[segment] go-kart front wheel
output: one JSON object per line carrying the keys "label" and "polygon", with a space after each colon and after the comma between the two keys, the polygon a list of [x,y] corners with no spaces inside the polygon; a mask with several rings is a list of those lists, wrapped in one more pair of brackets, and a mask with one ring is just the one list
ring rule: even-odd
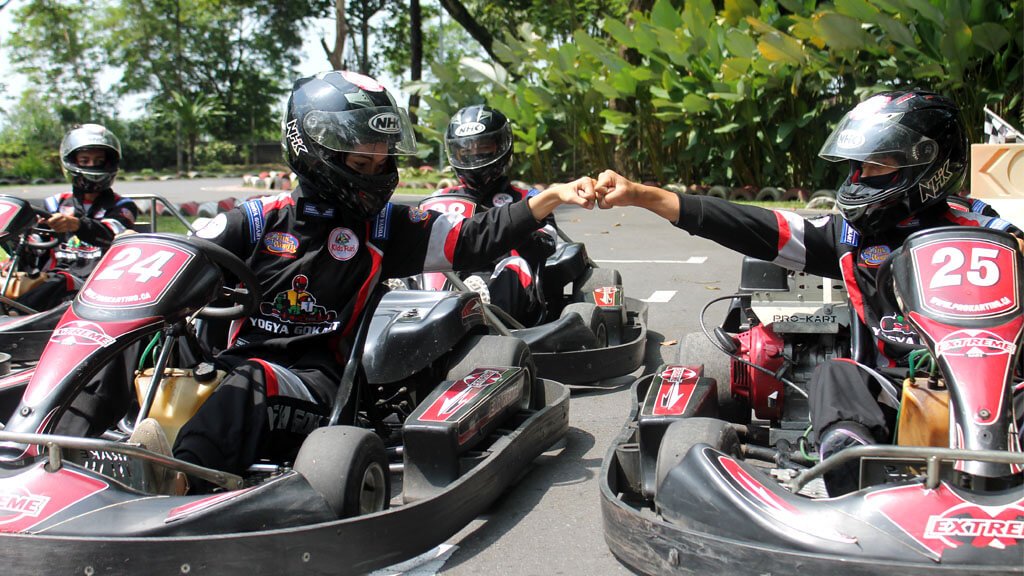
{"label": "go-kart front wheel", "polygon": [[371,431],[353,426],[330,426],[315,429],[303,443],[293,466],[326,501],[339,518],[344,518],[376,512],[386,509],[390,501],[390,474],[385,448],[381,439]]}
{"label": "go-kart front wheel", "polygon": [[597,348],[604,348],[608,346],[609,340],[608,329],[603,315],[599,307],[591,303],[579,302],[581,303],[572,303],[564,307],[560,315],[563,318],[572,313],[577,313],[582,318],[584,323],[594,334],[597,340]]}
{"label": "go-kart front wheel", "polygon": [[749,405],[745,399],[733,397],[731,392],[730,357],[718,348],[701,332],[693,332],[685,335],[680,341],[679,346],[678,363],[691,366],[704,365],[704,377],[715,379],[717,384],[717,394],[720,418],[732,422],[741,423],[748,423],[751,417]]}
{"label": "go-kart front wheel", "polygon": [[678,466],[691,448],[697,444],[704,443],[724,453],[735,456],[739,455],[740,443],[737,432],[729,423],[719,419],[699,417],[690,417],[673,422],[666,430],[659,447],[657,461],[655,490],[660,489],[662,483],[671,470]]}

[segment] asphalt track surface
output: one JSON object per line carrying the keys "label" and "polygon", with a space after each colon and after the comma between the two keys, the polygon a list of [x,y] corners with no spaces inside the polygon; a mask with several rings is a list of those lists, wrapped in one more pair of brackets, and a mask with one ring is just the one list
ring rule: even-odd
{"label": "asphalt track surface", "polygon": [[[513,489],[447,543],[458,547],[437,573],[449,575],[600,575],[632,574],[612,556],[604,542],[599,504],[598,476],[604,455],[628,416],[630,377],[596,387],[573,387],[570,411],[570,429],[564,444],[539,458]],[[622,274],[626,295],[649,300],[647,362],[635,375],[651,372],[663,361],[674,361],[682,334],[697,330],[697,315],[708,300],[730,293],[738,285],[741,256],[677,229],[653,214],[636,208],[586,211],[576,207],[562,207],[555,214],[560,227],[574,240],[584,242],[591,257],[602,267],[616,268]],[[199,179],[119,183],[114,187],[121,194],[156,193],[173,202],[220,200],[227,197],[246,198],[262,191],[241,187],[240,180]],[[0,193],[36,199],[68,189],[66,185],[0,187]],[[707,320],[713,324],[721,321],[725,302],[712,306]],[[397,201],[416,202],[416,198],[398,196]]]}

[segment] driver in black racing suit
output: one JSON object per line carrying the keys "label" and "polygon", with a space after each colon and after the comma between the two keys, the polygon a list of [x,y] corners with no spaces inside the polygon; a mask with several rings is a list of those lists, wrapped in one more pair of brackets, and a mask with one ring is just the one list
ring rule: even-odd
{"label": "driver in black racing suit", "polygon": [[509,250],[520,239],[540,227],[552,210],[563,202],[593,207],[593,181],[588,178],[552,187],[538,196],[463,219],[388,202],[398,182],[396,155],[416,153],[414,134],[406,113],[375,79],[350,72],[330,71],[295,81],[282,126],[282,142],[288,162],[300,181],[292,193],[252,200],[214,219],[196,234],[226,248],[249,264],[262,285],[263,299],[256,314],[231,326],[228,349],[217,358],[232,370],[192,419],[181,429],[172,451],[177,458],[239,474],[260,456],[288,459],[295,454],[304,435],[324,423],[334,401],[346,357],[345,348],[373,290],[382,280],[480,265]]}
{"label": "driver in black racing suit", "polygon": [[[487,106],[474,105],[459,110],[451,119],[445,134],[445,144],[449,161],[462,184],[438,190],[435,194],[466,194],[475,199],[481,209],[489,209],[522,200],[539,193],[536,189],[524,189],[511,185],[509,174],[513,159],[513,139],[510,125],[504,114]],[[475,274],[464,279],[469,287],[489,296],[489,300],[524,326],[534,326],[542,322],[545,314],[545,304],[540,275],[547,258],[554,253],[557,237],[554,216],[550,214],[545,220],[543,228],[530,233],[507,254],[486,270],[486,281]]]}
{"label": "driver in black racing suit", "polygon": [[[739,205],[711,197],[678,194],[632,182],[609,170],[598,178],[599,207],[640,205],[662,216],[682,229],[742,253],[789,268],[844,281],[852,308],[861,324],[871,329],[862,342],[854,342],[851,359],[835,359],[817,366],[809,383],[811,418],[823,459],[853,445],[890,441],[900,400],[899,376],[906,373],[907,354],[922,347],[917,334],[876,292],[875,279],[878,268],[910,234],[923,229],[949,225],[981,226],[1008,231],[1020,237],[1022,232],[1004,220],[950,206],[946,198],[959,190],[967,170],[968,145],[958,107],[948,99],[926,91],[882,93],[863,102],[848,113],[827,140],[819,155],[829,161],[849,161],[850,174],[836,195],[839,213],[806,219],[792,212]],[[831,496],[857,489],[857,461],[824,477]]]}

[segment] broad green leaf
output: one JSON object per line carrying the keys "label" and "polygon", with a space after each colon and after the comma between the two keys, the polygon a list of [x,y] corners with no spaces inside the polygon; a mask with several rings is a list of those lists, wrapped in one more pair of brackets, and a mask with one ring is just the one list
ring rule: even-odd
{"label": "broad green leaf", "polygon": [[464,72],[477,75],[504,89],[507,89],[505,82],[507,74],[503,68],[498,65],[494,65],[475,58],[467,57],[462,57],[459,62]]}
{"label": "broad green leaf", "polygon": [[[944,17],[940,9],[934,5],[928,0],[901,0],[908,6],[914,10],[922,17],[936,24],[942,24],[944,21]],[[913,21],[913,14],[906,14],[907,17]]]}
{"label": "broad green leaf", "polygon": [[866,0],[835,0],[835,4],[836,12],[854,18],[863,22],[875,22],[880,11]]}
{"label": "broad green leaf", "polygon": [[609,18],[605,20],[603,28],[613,39],[627,47],[632,48],[636,48],[636,42],[633,31],[628,28],[625,24],[613,18]]}
{"label": "broad green leaf", "polygon": [[758,44],[758,50],[767,60],[798,65],[803,63],[806,59],[801,46],[798,41],[791,37],[780,32],[776,31],[771,34],[762,35],[762,39]]}
{"label": "broad green leaf", "polygon": [[630,73],[630,69],[623,69],[609,78],[612,85],[622,94],[628,96],[635,96],[636,92],[637,82]]}
{"label": "broad green leaf", "polygon": [[747,17],[746,20],[749,25],[757,32],[763,34],[769,34],[774,33],[779,31],[777,29],[756,18],[752,17]]}
{"label": "broad green leaf", "polygon": [[1011,37],[1004,26],[989,22],[972,26],[972,37],[975,44],[994,54],[1001,48],[1010,41]]}
{"label": "broad green leaf", "polygon": [[949,22],[949,28],[941,40],[941,49],[944,57],[947,61],[951,79],[956,83],[963,79],[963,73],[969,59],[972,40],[971,29],[960,19]]}
{"label": "broad green leaf", "polygon": [[520,65],[520,60],[507,44],[495,39],[492,44],[492,49],[499,60],[514,67]]}
{"label": "broad green leaf", "polygon": [[726,33],[725,40],[725,44],[730,53],[739,57],[750,57],[755,53],[757,48],[756,43],[748,31],[737,29],[739,28],[730,28]]}
{"label": "broad green leaf", "polygon": [[690,93],[685,96],[682,102],[682,107],[686,112],[693,113],[700,113],[709,111],[712,107],[711,102],[707,99],[699,95]]}
{"label": "broad green leaf", "polygon": [[730,123],[717,128],[713,132],[717,134],[722,134],[731,133],[741,129],[741,125],[737,123]]}
{"label": "broad green leaf", "polygon": [[745,16],[755,16],[759,14],[759,9],[756,3],[752,0],[725,0],[723,15],[730,26],[736,26]]}
{"label": "broad green leaf", "polygon": [[794,24],[790,27],[789,31],[795,38],[808,41],[819,49],[825,48],[825,39],[819,33],[815,27],[814,21],[810,18],[794,17]]}
{"label": "broad green leaf", "polygon": [[667,100],[671,100],[671,96],[667,90],[661,87],[654,86],[650,88],[651,97]]}
{"label": "broad green leaf", "polygon": [[916,43],[914,37],[910,30],[900,22],[884,14],[879,14],[878,23],[885,33],[889,37],[894,41],[906,47],[916,48]]}
{"label": "broad green leaf", "polygon": [[656,0],[651,12],[651,22],[671,29],[679,28],[682,24],[682,20],[679,12],[672,4],[671,0]]}
{"label": "broad green leaf", "polygon": [[860,22],[853,18],[832,12],[821,12],[815,16],[815,28],[825,40],[828,46],[835,50],[851,50],[866,49],[871,41],[870,37],[862,30]]}
{"label": "broad green leaf", "polygon": [[741,100],[744,98],[742,94],[738,94],[730,92],[709,92],[707,96],[709,99],[716,100],[722,100],[732,102],[736,102]]}
{"label": "broad green leaf", "polygon": [[744,75],[750,69],[751,63],[751,58],[729,58],[724,61],[721,69],[721,73],[724,79],[728,81],[734,81]]}
{"label": "broad green leaf", "polygon": [[776,135],[775,142],[776,144],[780,144],[784,142],[794,130],[796,126],[795,122],[791,121],[785,121],[780,124]]}
{"label": "broad green leaf", "polygon": [[595,78],[590,81],[593,88],[602,94],[605,98],[610,99],[620,98],[622,95],[619,91],[610,84],[602,79],[598,78]]}

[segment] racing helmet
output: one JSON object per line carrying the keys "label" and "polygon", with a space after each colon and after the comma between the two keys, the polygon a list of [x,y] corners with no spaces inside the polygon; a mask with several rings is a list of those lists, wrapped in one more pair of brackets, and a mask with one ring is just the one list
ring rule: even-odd
{"label": "racing helmet", "polygon": [[[837,207],[846,220],[864,234],[875,234],[889,229],[932,206],[946,203],[946,198],[959,190],[965,177],[968,160],[968,143],[959,108],[949,99],[931,92],[915,91],[881,93],[861,103],[845,115],[819,152],[819,156],[830,161],[849,160],[851,167],[850,174],[837,192]],[[896,170],[879,176],[861,177],[866,163],[889,167]]]}
{"label": "racing helmet", "polygon": [[[102,125],[90,123],[75,127],[66,134],[60,146],[60,155],[62,167],[65,177],[69,178],[74,190],[89,193],[102,191],[110,188],[118,172],[121,155],[121,146],[117,137]],[[106,155],[104,163],[98,166],[83,166],[78,164],[77,153],[86,150],[103,150]]]}
{"label": "racing helmet", "polygon": [[[295,80],[282,123],[282,148],[288,164],[302,182],[327,203],[338,206],[365,220],[373,217],[388,203],[399,180],[395,156],[416,154],[417,150],[413,128],[405,109],[399,107],[390,93],[373,78],[348,71],[329,71]],[[382,171],[375,174],[367,174],[351,167],[348,161],[352,154],[388,158]]]}
{"label": "racing helmet", "polygon": [[292,286],[293,290],[298,291],[305,291],[308,285],[308,277],[304,275],[300,274],[294,277],[292,282]]}
{"label": "racing helmet", "polygon": [[459,110],[451,119],[445,134],[445,147],[450,162],[461,182],[472,191],[481,191],[507,177],[511,166],[513,145],[511,127],[505,115],[485,105],[473,105]]}

